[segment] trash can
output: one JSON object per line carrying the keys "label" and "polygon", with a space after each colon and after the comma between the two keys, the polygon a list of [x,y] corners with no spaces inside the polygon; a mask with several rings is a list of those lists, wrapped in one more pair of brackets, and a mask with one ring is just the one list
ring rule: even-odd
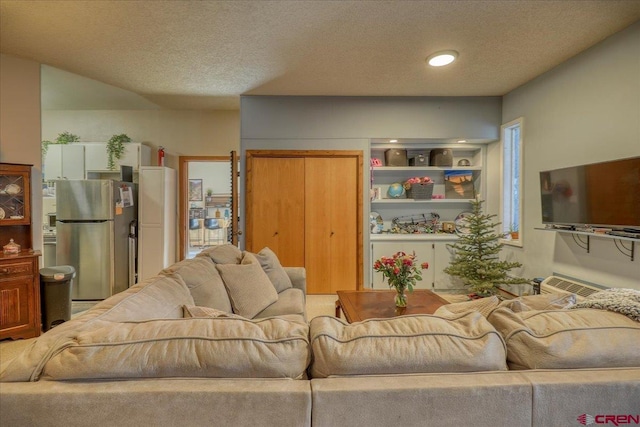
{"label": "trash can", "polygon": [[64,265],[43,268],[39,270],[41,281],[41,305],[43,330],[46,331],[66,321],[70,320],[71,316],[71,292],[72,280],[75,276],[75,270],[72,266]]}

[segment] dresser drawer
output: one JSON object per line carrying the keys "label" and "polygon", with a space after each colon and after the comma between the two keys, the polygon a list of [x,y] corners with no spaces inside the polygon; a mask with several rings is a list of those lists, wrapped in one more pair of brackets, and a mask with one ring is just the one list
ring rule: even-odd
{"label": "dresser drawer", "polygon": [[7,261],[0,263],[0,280],[12,278],[22,276],[30,276],[34,274],[33,267],[33,262],[30,260],[16,260],[15,262]]}

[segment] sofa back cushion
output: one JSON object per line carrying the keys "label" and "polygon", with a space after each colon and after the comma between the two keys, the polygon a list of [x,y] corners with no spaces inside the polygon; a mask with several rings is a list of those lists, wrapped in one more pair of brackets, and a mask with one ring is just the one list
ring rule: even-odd
{"label": "sofa back cushion", "polygon": [[514,312],[508,308],[504,307],[496,310],[489,316],[489,320],[503,336],[506,342],[508,363],[511,369],[564,369],[587,368],[634,367],[640,366],[640,355],[638,343],[640,343],[640,323],[618,313],[594,309],[556,310],[534,310],[519,312]]}
{"label": "sofa back cushion", "polygon": [[224,283],[214,263],[211,258],[206,256],[190,259],[186,259],[162,270],[161,274],[175,274],[181,277],[188,287],[196,306],[208,307],[227,312],[231,312],[232,308]]}
{"label": "sofa back cushion", "polygon": [[181,276],[171,274],[152,277],[134,286],[99,303],[90,310],[94,313],[102,312],[97,317],[101,320],[110,322],[139,321],[152,319],[181,318],[183,314],[183,305],[194,305],[192,296]]}
{"label": "sofa back cushion", "polygon": [[198,253],[196,257],[207,257],[211,259],[215,264],[236,264],[240,263],[242,256],[242,251],[238,247],[231,244],[225,244],[221,245],[215,246],[205,249],[199,253]]}
{"label": "sofa back cushion", "polygon": [[351,324],[334,317],[322,316],[312,319],[310,323],[310,338],[314,357],[310,369],[311,377],[326,377],[334,375],[364,375],[442,372],[469,372],[493,370],[506,370],[506,349],[501,336],[479,312],[469,312],[455,317],[446,318],[429,315],[402,316],[391,319],[373,319]]}
{"label": "sofa back cushion", "polygon": [[183,377],[234,378],[303,378],[311,356],[308,339],[308,325],[304,322],[273,318],[254,320],[224,317],[157,320],[142,322],[127,322],[80,333],[62,347],[50,353],[44,364],[42,378],[54,380]]}

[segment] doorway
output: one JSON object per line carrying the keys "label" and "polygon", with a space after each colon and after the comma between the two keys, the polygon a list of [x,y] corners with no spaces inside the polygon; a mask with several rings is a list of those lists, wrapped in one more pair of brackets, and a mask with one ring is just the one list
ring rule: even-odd
{"label": "doorway", "polygon": [[179,156],[179,209],[180,225],[179,229],[180,251],[180,260],[194,257],[205,248],[230,242],[230,231],[233,199],[231,178],[232,174],[230,156]]}

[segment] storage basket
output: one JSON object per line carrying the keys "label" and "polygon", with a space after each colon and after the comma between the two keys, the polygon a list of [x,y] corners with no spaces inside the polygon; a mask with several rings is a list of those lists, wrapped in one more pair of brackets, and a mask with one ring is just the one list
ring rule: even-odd
{"label": "storage basket", "polygon": [[410,189],[407,190],[407,198],[418,199],[431,199],[434,187],[434,183],[426,183],[424,184],[412,184]]}

